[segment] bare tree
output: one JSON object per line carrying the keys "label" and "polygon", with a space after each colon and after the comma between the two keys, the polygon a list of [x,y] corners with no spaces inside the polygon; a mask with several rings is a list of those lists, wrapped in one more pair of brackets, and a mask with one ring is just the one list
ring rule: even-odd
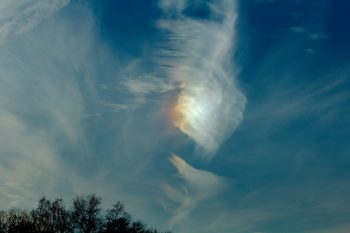
{"label": "bare tree", "polygon": [[7,211],[0,210],[0,233],[88,233],[159,233],[153,229],[147,229],[145,224],[140,221],[133,221],[130,215],[125,211],[122,203],[116,202],[112,209],[102,212],[101,207],[101,199],[94,194],[78,196],[73,199],[72,207],[66,210],[63,200],[59,198],[51,201],[44,197],[39,200],[37,207],[29,212],[25,210],[17,209],[11,209]]}
{"label": "bare tree", "polygon": [[75,228],[80,232],[85,233],[91,233],[98,232],[102,221],[99,215],[101,211],[100,205],[101,203],[101,199],[93,194],[85,196],[80,196],[76,197],[73,201],[72,218],[73,223],[75,224]]}
{"label": "bare tree", "polygon": [[129,230],[131,221],[131,217],[130,216],[124,209],[124,207],[122,203],[118,202],[113,206],[113,208],[107,211],[104,229],[104,233],[116,232],[117,233],[132,232],[130,231]]}

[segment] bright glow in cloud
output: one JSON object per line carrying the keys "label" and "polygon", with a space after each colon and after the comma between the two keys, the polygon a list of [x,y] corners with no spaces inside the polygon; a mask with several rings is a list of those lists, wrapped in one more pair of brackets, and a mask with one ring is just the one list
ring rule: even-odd
{"label": "bright glow in cloud", "polygon": [[[163,51],[158,63],[163,67],[166,74],[174,81],[180,84],[180,92],[172,112],[173,124],[196,142],[204,158],[209,159],[213,156],[222,142],[232,133],[242,120],[246,99],[237,87],[235,77],[238,70],[232,65],[233,49],[235,40],[234,33],[234,26],[237,15],[234,2],[222,0],[208,6],[211,12],[212,20],[202,20],[189,17],[180,11],[175,3],[174,10],[177,16],[174,18],[158,22],[160,27],[170,32],[168,48]],[[167,0],[165,6],[171,6]],[[187,6],[181,6],[182,11]],[[169,11],[168,7],[163,10]]]}
{"label": "bright glow in cloud", "polygon": [[[149,35],[136,24],[129,24],[125,14],[111,20],[111,11],[105,15],[94,14],[94,4],[104,12],[110,1],[77,1],[59,0],[0,0],[0,208],[33,206],[40,196],[61,197],[68,201],[76,194],[97,192],[108,206],[118,199],[124,203],[132,215],[161,230],[169,230],[170,219],[176,233],[198,233],[267,232],[265,226],[283,223],[286,229],[292,224],[300,233],[304,225],[307,232],[315,232],[309,226],[317,226],[325,219],[338,227],[320,232],[348,232],[349,226],[340,226],[347,223],[349,195],[348,174],[344,166],[350,153],[345,140],[348,136],[349,94],[349,65],[335,71],[337,58],[328,65],[329,59],[325,58],[325,67],[313,74],[314,66],[308,68],[310,56],[289,57],[291,48],[305,48],[304,42],[285,41],[282,47],[277,46],[262,56],[253,51],[250,56],[265,59],[254,70],[248,84],[257,90],[251,98],[262,97],[252,102],[238,141],[234,142],[234,156],[229,152],[215,159],[215,167],[207,163],[203,169],[175,155],[170,157],[170,165],[166,156],[187,142],[187,137],[178,137],[182,131],[198,145],[197,153],[210,160],[223,141],[231,134],[240,123],[246,101],[237,84],[237,69],[232,62],[236,38],[234,29],[236,16],[234,0],[164,0],[160,5],[164,11],[163,20],[158,23],[161,32]],[[118,37],[140,36],[140,40],[130,40],[130,47],[139,45],[143,54],[128,54]],[[115,5],[139,13],[146,1],[131,6],[119,1],[114,1]],[[169,33],[169,40],[160,50],[155,47],[162,32]],[[324,39],[324,35],[310,35],[312,26],[305,22],[309,29],[303,33],[311,39]],[[172,123],[181,130],[173,130],[165,119],[170,110]],[[258,40],[266,37],[264,30],[251,34]],[[295,62],[305,71],[313,76],[303,77],[296,67]],[[205,17],[189,15],[205,7]],[[155,14],[139,14],[149,24]],[[312,219],[299,225],[285,220]],[[105,34],[106,25],[114,25],[115,21],[121,22]],[[314,55],[321,54],[322,48],[313,45]],[[322,77],[318,73],[329,68],[329,73]],[[296,140],[290,140],[285,134],[297,135]],[[299,129],[290,131],[290,126],[299,124]],[[291,179],[290,173],[297,170],[299,174]],[[302,28],[289,28],[294,32],[302,32]],[[286,60],[279,69],[275,69],[282,59]],[[228,178],[214,174],[218,170]],[[231,185],[233,178],[237,186]],[[184,148],[186,155],[191,153]]]}
{"label": "bright glow in cloud", "polygon": [[[162,0],[159,5],[170,19],[159,21],[159,27],[169,33],[169,40],[165,50],[160,52],[159,62],[161,71],[170,79],[172,83],[177,83],[179,92],[175,102],[171,104],[170,115],[172,123],[185,134],[195,141],[198,147],[197,153],[205,160],[212,159],[222,142],[230,136],[242,120],[246,99],[237,86],[236,81],[237,69],[232,63],[235,39],[234,28],[237,16],[234,1],[230,0],[223,0],[205,4],[205,3],[197,1],[192,5],[187,1],[180,1]],[[178,188],[168,185],[164,187],[170,199],[180,204],[175,212],[171,222],[175,223],[182,219],[192,211],[198,203],[219,193],[228,184],[225,179],[206,171],[195,169],[178,156],[174,155],[169,159],[177,169],[185,182],[184,187]],[[205,20],[186,15],[186,9],[200,6],[209,8],[210,18]]]}

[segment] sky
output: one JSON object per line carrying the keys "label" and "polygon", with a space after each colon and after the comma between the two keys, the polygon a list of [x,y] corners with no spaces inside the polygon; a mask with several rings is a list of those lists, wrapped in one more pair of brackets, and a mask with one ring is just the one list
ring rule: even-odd
{"label": "sky", "polygon": [[313,0],[69,0],[0,0],[0,208],[20,207],[31,208],[42,195],[51,198],[61,197],[68,202],[76,195],[94,193],[102,197],[103,205],[108,207],[119,199],[133,216],[160,230],[169,230],[180,233],[350,233],[350,143],[350,29],[348,25],[350,4],[346,1]]}

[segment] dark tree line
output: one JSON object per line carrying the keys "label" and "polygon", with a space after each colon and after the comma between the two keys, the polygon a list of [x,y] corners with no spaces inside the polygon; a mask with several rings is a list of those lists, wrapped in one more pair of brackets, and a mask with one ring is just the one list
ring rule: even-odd
{"label": "dark tree line", "polygon": [[74,199],[71,207],[66,208],[63,200],[59,198],[52,201],[44,197],[39,200],[37,207],[29,211],[21,209],[0,210],[0,233],[87,233],[161,233],[156,230],[147,228],[145,224],[140,221],[133,221],[129,213],[126,212],[122,203],[118,202],[114,204],[112,208],[105,211],[100,207],[101,203],[101,199],[95,195],[89,195],[78,196]]}

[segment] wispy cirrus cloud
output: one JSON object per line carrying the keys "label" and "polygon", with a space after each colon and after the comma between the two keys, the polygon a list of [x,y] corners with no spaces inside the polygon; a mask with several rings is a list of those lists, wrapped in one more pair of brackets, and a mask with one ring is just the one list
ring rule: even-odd
{"label": "wispy cirrus cloud", "polygon": [[178,172],[179,177],[186,183],[181,187],[175,188],[169,185],[164,185],[164,189],[171,200],[181,205],[175,210],[175,213],[171,220],[171,224],[177,223],[187,217],[187,216],[200,202],[212,197],[221,192],[228,187],[229,183],[226,179],[215,174],[207,171],[197,169],[188,164],[187,162],[178,156],[173,154],[170,158],[171,163],[174,165]]}
{"label": "wispy cirrus cloud", "polygon": [[[65,155],[70,148],[81,148],[75,151],[88,151],[84,133],[84,125],[80,118],[85,114],[84,99],[84,94],[81,88],[82,83],[92,83],[93,68],[85,51],[92,51],[94,46],[93,25],[92,18],[88,11],[78,7],[79,17],[85,20],[86,24],[78,28],[71,19],[69,14],[64,15],[58,11],[70,1],[58,1],[5,1],[0,3],[2,14],[0,21],[0,67],[1,71],[0,80],[0,162],[0,190],[3,194],[1,204],[31,205],[41,195],[53,195],[58,189],[62,195],[71,192],[72,185],[67,178],[71,172],[66,160]],[[85,74],[84,80],[80,79],[78,73]],[[78,154],[74,159],[80,159]],[[75,35],[76,31],[82,36]]]}
{"label": "wispy cirrus cloud", "polygon": [[[237,69],[231,62],[234,50],[236,10],[231,1],[220,1],[207,4],[203,1],[189,2],[170,1],[161,6],[164,11],[164,18],[157,23],[157,28],[170,39],[156,50],[154,69],[145,71],[133,61],[150,59],[150,54],[118,63],[118,53],[111,56],[109,48],[100,40],[94,16],[84,3],[63,1],[21,2],[7,1],[0,4],[3,18],[0,17],[0,130],[0,202],[13,205],[32,205],[40,195],[70,197],[76,193],[100,192],[103,197],[111,202],[117,198],[125,202],[129,209],[151,223],[167,226],[163,211],[157,210],[156,219],[143,206],[149,206],[153,210],[159,204],[157,200],[167,194],[166,204],[176,203],[170,218],[173,223],[186,222],[185,216],[195,210],[200,203],[214,197],[229,186],[229,181],[213,172],[198,169],[174,154],[170,159],[182,179],[175,180],[167,176],[171,173],[163,163],[168,161],[164,154],[181,149],[173,140],[180,135],[167,125],[166,113],[174,99],[174,94],[181,94],[175,102],[189,99],[194,102],[194,109],[202,113],[183,118],[191,126],[183,131],[198,145],[198,154],[203,161],[211,159],[219,147],[235,129],[242,119],[246,100],[237,83]],[[208,7],[211,17],[207,20],[186,15],[185,8],[194,7]]]}
{"label": "wispy cirrus cloud", "polygon": [[164,49],[159,52],[158,64],[160,65],[160,72],[178,84],[180,91],[173,111],[174,125],[197,143],[200,156],[207,160],[213,157],[220,145],[235,129],[242,119],[246,101],[245,97],[238,87],[236,78],[238,71],[231,61],[235,44],[235,23],[237,16],[234,2],[222,0],[208,4],[202,3],[202,7],[207,7],[210,13],[210,19],[199,19],[186,15],[185,10],[193,6],[184,2],[179,6],[177,1],[160,1],[164,11],[168,12],[171,6],[173,13],[170,18],[159,21],[158,26],[169,33],[169,40]]}
{"label": "wispy cirrus cloud", "polygon": [[2,45],[8,38],[28,31],[40,23],[47,17],[62,7],[68,4],[70,0],[56,0],[50,1],[46,0],[42,1],[37,1],[35,2],[26,0],[22,1],[17,1],[5,0],[0,3],[0,45]]}
{"label": "wispy cirrus cloud", "polygon": [[290,30],[294,33],[302,33],[306,32],[306,29],[304,27],[296,26],[292,26],[294,27],[290,27]]}
{"label": "wispy cirrus cloud", "polygon": [[[165,18],[158,21],[158,27],[167,33],[168,41],[158,53],[157,63],[158,67],[156,74],[166,77],[177,86],[175,90],[179,93],[170,108],[170,117],[175,127],[195,142],[197,146],[196,153],[202,160],[208,161],[214,157],[221,144],[227,139],[238,126],[243,118],[243,113],[247,99],[240,90],[237,83],[238,69],[232,61],[235,44],[235,25],[237,14],[234,1],[199,2],[173,1],[163,0],[158,4],[165,14]],[[228,185],[228,181],[210,172],[194,168],[178,156],[174,155],[169,159],[177,169],[184,184],[175,187],[167,184],[163,187],[171,200],[180,204],[175,210],[171,223],[177,223],[185,218],[188,214],[194,210],[199,203],[218,194]],[[195,10],[199,7],[206,8],[210,16],[206,19],[195,18],[187,13],[189,9]]]}
{"label": "wispy cirrus cloud", "polygon": [[319,121],[324,122],[331,111],[337,108],[350,100],[350,95],[343,89],[349,83],[348,78],[349,72],[348,68],[336,71],[332,71],[328,74],[326,74],[316,82],[308,83],[294,83],[292,86],[289,81],[276,83],[269,88],[269,93],[265,95],[263,99],[259,105],[252,106],[251,111],[245,120],[255,125],[260,123],[262,127],[268,127],[277,124],[287,124],[300,118],[312,115],[319,114]]}

